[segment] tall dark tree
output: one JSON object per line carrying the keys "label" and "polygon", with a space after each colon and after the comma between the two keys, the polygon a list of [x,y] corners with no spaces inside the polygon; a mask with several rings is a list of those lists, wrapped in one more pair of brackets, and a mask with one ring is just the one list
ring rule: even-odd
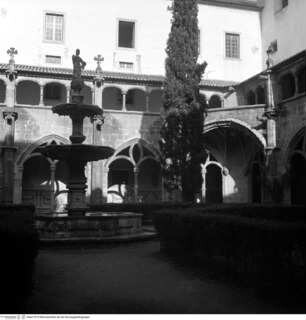
{"label": "tall dark tree", "polygon": [[203,146],[203,130],[206,102],[199,93],[199,85],[207,63],[197,64],[199,50],[198,45],[199,37],[198,20],[197,16],[198,12],[197,0],[173,0],[172,9],[172,22],[171,31],[169,35],[166,52],[167,53],[166,66],[166,79],[164,85],[164,108],[166,112],[166,117],[161,132],[161,140],[160,145],[163,157],[163,172],[166,189],[171,193],[176,189],[181,190],[184,201],[193,201],[196,195],[200,190],[202,185],[201,164],[204,155]]}

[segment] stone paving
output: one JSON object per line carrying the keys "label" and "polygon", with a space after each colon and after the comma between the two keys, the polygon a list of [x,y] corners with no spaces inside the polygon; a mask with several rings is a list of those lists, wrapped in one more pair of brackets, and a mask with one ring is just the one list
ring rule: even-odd
{"label": "stone paving", "polygon": [[159,243],[156,239],[144,242],[114,245],[60,248],[45,248],[40,251],[36,264],[34,289],[32,294],[27,300],[25,313],[148,313],[282,313],[287,311],[282,307],[260,299],[250,289],[240,288],[232,284],[223,282],[211,276],[202,268],[174,260],[159,251]]}

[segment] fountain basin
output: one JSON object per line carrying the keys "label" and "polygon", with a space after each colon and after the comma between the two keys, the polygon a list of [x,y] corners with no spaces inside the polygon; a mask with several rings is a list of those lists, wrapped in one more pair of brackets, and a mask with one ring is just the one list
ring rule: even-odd
{"label": "fountain basin", "polygon": [[79,104],[75,103],[67,103],[63,104],[60,104],[53,107],[52,108],[53,113],[55,113],[61,116],[71,116],[76,115],[81,117],[82,118],[89,117],[93,117],[97,115],[102,115],[103,111],[99,106],[95,105],[83,104],[84,103]]}
{"label": "fountain basin", "polygon": [[39,151],[46,156],[54,160],[66,160],[73,159],[73,160],[77,159],[82,162],[96,161],[108,158],[114,153],[114,149],[110,147],[103,146],[99,146],[83,144],[72,144],[70,145],[51,145],[40,148],[39,147]]}
{"label": "fountain basin", "polygon": [[41,240],[79,239],[88,240],[96,239],[97,240],[112,237],[125,236],[138,234],[142,232],[142,214],[128,212],[124,213],[118,213],[114,212],[110,213],[97,213],[99,212],[92,213],[88,212],[85,216],[80,217],[65,215],[40,215],[36,217],[36,226]]}

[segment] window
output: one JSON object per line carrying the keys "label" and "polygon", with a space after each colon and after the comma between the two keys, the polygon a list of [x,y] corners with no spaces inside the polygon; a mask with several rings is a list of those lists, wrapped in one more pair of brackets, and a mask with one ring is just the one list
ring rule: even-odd
{"label": "window", "polygon": [[211,97],[209,101],[208,107],[211,108],[221,108],[222,106],[222,102],[220,96],[216,95],[215,95],[211,96]]}
{"label": "window", "polygon": [[46,55],[45,58],[46,63],[55,64],[61,64],[61,56]]}
{"label": "window", "polygon": [[60,14],[46,13],[45,16],[45,28],[44,39],[48,41],[62,42],[63,40],[64,19],[64,15]]}
{"label": "window", "polygon": [[247,105],[255,105],[256,103],[256,97],[255,93],[251,90],[247,93],[246,99],[247,103]]}
{"label": "window", "polygon": [[295,95],[295,89],[296,91],[295,84],[295,80],[294,76],[290,73],[283,75],[280,80],[281,95],[283,100],[286,99],[287,99]]}
{"label": "window", "polygon": [[135,22],[127,21],[121,21],[120,19],[118,27],[118,47],[125,48],[135,48]]}
{"label": "window", "polygon": [[121,70],[129,71],[133,71],[134,67],[134,64],[130,62],[119,62],[119,66]]}
{"label": "window", "polygon": [[61,85],[52,83],[51,84],[47,84],[44,88],[44,99],[53,100],[60,100],[62,95],[61,94]]}
{"label": "window", "polygon": [[282,8],[284,8],[288,6],[288,0],[281,0],[282,2]]}
{"label": "window", "polygon": [[225,45],[226,55],[227,58],[240,58],[240,35],[238,34],[230,33],[226,33]]}

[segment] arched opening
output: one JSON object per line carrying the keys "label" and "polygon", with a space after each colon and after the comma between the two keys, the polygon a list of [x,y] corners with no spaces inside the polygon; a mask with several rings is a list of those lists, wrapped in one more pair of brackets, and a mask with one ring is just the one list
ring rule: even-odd
{"label": "arched opening", "polygon": [[[254,131],[246,125],[240,122],[232,120],[225,120],[205,124],[204,129],[204,136],[205,148],[208,152],[208,159],[204,162],[205,167],[212,162],[217,162],[222,171],[223,189],[223,202],[230,203],[236,203],[252,201],[252,183],[256,184],[256,189],[261,181],[252,181],[252,163],[260,163],[256,156],[263,153],[265,144],[264,137],[260,136],[254,129]],[[218,160],[212,160],[212,155]],[[203,192],[204,197],[207,192]]]}
{"label": "arched opening", "polygon": [[295,205],[306,205],[306,160],[301,154],[297,153],[291,157],[290,165],[291,171],[291,203]]}
{"label": "arched opening", "polygon": [[257,100],[257,104],[265,104],[266,102],[266,98],[265,89],[263,87],[259,86],[258,88],[257,86],[256,92]]}
{"label": "arched opening", "polygon": [[51,206],[51,196],[50,165],[49,161],[44,157],[39,155],[29,158],[24,164],[23,176],[22,183],[22,199],[23,203],[30,204],[34,204],[36,208],[36,212],[43,213],[49,213]]}
{"label": "arched opening", "polygon": [[247,105],[255,105],[256,103],[256,97],[255,93],[251,90],[247,93],[246,99],[247,101]]}
{"label": "arched opening", "polygon": [[84,104],[92,104],[92,91],[90,87],[88,86],[84,86],[83,91],[82,89],[82,93],[84,96],[84,101],[83,99]]}
{"label": "arched opening", "polygon": [[221,108],[222,106],[222,101],[220,97],[221,96],[216,95],[212,95],[209,100],[209,104],[208,107],[211,108]]}
{"label": "arched opening", "polygon": [[103,107],[104,109],[117,110],[122,110],[122,94],[120,89],[116,87],[105,87],[102,94],[102,99]]}
{"label": "arched opening", "polygon": [[63,84],[57,83],[49,83],[44,86],[44,96],[43,94],[44,105],[53,106],[58,105],[56,104],[66,103],[67,99],[67,93],[66,88]]}
{"label": "arched opening", "polygon": [[144,91],[139,89],[131,89],[127,92],[126,99],[126,109],[129,111],[139,111],[143,112],[146,111],[146,95]]}
{"label": "arched opening", "polygon": [[206,203],[211,204],[215,204],[224,202],[223,201],[222,180],[222,173],[221,169],[218,165],[211,163],[213,164],[210,164],[206,167],[205,184],[206,193],[205,196]]}
{"label": "arched opening", "polygon": [[252,187],[251,185],[252,199],[252,203],[261,203],[262,201],[262,185],[261,168],[259,163],[254,163],[252,164],[251,173],[251,179]]}
{"label": "arched opening", "polygon": [[138,195],[139,201],[144,202],[153,202],[160,201],[161,189],[161,171],[160,164],[156,161],[152,159],[146,159],[139,165],[138,184]]}
{"label": "arched opening", "polygon": [[295,87],[295,80],[294,76],[290,73],[283,75],[280,80],[281,95],[283,100],[291,97],[294,96],[296,88]]}
{"label": "arched opening", "polygon": [[6,98],[6,86],[5,82],[0,79],[0,103],[4,103]]}
{"label": "arched opening", "polygon": [[149,112],[153,112],[160,113],[161,109],[163,106],[163,100],[162,98],[163,94],[161,90],[154,90],[150,93],[149,98]]}
{"label": "arched opening", "polygon": [[143,139],[134,139],[122,145],[109,160],[109,164],[105,164],[109,168],[108,181],[108,202],[145,202],[160,201],[162,197],[161,176],[161,169],[158,155]]}
{"label": "arched opening", "polygon": [[304,66],[297,72],[298,86],[298,93],[302,93],[306,92],[306,66]]}
{"label": "arched opening", "polygon": [[40,101],[40,86],[35,82],[27,80],[23,81],[21,81],[17,84],[16,93],[16,98],[17,104],[34,105],[38,105]]}
{"label": "arched opening", "polygon": [[109,167],[108,180],[108,196],[107,198],[108,202],[118,203],[129,202],[134,202],[134,170],[133,166],[131,162],[125,159],[117,159],[111,163]]}
{"label": "arched opening", "polygon": [[69,168],[65,161],[60,161],[56,163],[55,177],[54,182],[54,211],[57,212],[63,212],[66,210],[66,206],[68,202],[68,191],[67,187],[68,179]]}

